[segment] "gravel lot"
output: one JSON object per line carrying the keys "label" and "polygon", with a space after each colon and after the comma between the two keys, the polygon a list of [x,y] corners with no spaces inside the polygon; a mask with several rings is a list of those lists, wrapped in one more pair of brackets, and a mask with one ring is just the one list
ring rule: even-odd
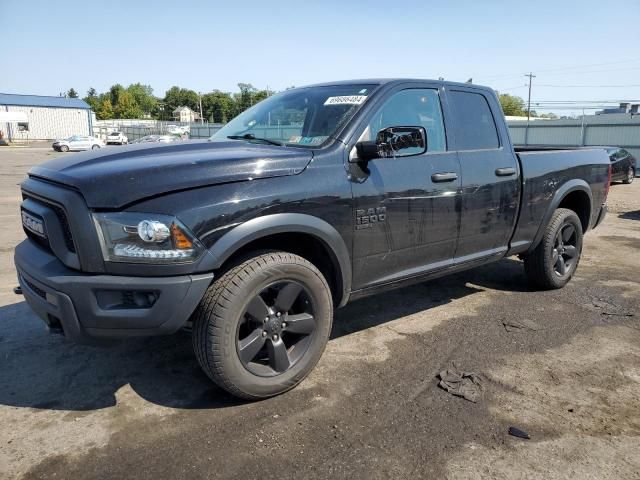
{"label": "gravel lot", "polygon": [[[23,238],[19,216],[19,183],[30,166],[57,155],[44,148],[0,148],[0,217],[5,225],[0,236],[0,478],[328,478],[553,478],[598,479],[640,478],[640,179],[632,185],[613,185],[609,198],[610,212],[603,225],[586,236],[583,257],[576,276],[563,291],[530,292],[519,261],[510,258],[482,268],[353,303],[337,313],[332,339],[317,369],[298,388],[280,397],[256,403],[239,402],[211,384],[197,365],[187,334],[128,341],[108,350],[67,344],[59,336],[50,336],[21,299],[10,291],[16,283],[12,259],[13,247]],[[437,387],[436,374],[453,362],[484,377],[484,392],[478,404],[454,397]],[[502,323],[525,319],[536,324],[536,330],[507,331]],[[507,436],[508,426],[516,426],[532,435],[530,441]]]}

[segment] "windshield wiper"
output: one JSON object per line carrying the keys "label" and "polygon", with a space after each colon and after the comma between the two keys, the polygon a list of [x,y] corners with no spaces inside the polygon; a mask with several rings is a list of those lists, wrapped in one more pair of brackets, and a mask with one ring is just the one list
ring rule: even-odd
{"label": "windshield wiper", "polygon": [[243,135],[233,135],[227,136],[228,139],[237,140],[254,140],[263,142],[268,144],[280,146],[284,146],[284,143],[275,140],[264,138],[256,137],[252,133],[247,133]]}

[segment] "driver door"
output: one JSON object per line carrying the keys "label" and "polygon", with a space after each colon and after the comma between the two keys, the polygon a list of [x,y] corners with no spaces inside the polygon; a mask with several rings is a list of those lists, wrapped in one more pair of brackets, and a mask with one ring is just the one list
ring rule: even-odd
{"label": "driver door", "polygon": [[354,203],[353,284],[356,290],[380,284],[384,284],[444,268],[452,263],[457,243],[457,232],[460,215],[459,198],[461,181],[460,168],[456,152],[447,151],[447,138],[443,118],[443,107],[438,87],[398,89],[389,94],[380,107],[371,115],[363,132],[357,137],[357,141],[374,140],[380,129],[396,126],[423,126],[427,133],[427,152],[422,154],[373,159],[365,165],[350,162]]}

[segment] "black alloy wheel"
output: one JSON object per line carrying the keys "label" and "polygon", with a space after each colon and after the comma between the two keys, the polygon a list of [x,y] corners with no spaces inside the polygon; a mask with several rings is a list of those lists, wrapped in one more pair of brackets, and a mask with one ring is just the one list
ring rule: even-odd
{"label": "black alloy wheel", "polygon": [[558,231],[556,235],[552,257],[554,272],[562,278],[574,269],[577,259],[578,250],[576,245],[577,241],[577,236],[575,227],[570,223],[565,223]]}
{"label": "black alloy wheel", "polygon": [[253,374],[267,377],[281,374],[294,367],[307,350],[316,329],[313,304],[310,295],[302,285],[293,281],[282,281],[268,286],[249,301],[238,327],[236,346],[241,363]]}

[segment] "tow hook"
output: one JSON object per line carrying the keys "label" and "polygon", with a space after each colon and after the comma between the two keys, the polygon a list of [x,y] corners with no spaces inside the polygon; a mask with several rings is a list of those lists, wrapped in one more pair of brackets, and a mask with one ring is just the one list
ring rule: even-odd
{"label": "tow hook", "polygon": [[18,295],[22,295],[23,294],[22,290],[20,286],[17,286],[13,288],[13,290],[14,294]]}

